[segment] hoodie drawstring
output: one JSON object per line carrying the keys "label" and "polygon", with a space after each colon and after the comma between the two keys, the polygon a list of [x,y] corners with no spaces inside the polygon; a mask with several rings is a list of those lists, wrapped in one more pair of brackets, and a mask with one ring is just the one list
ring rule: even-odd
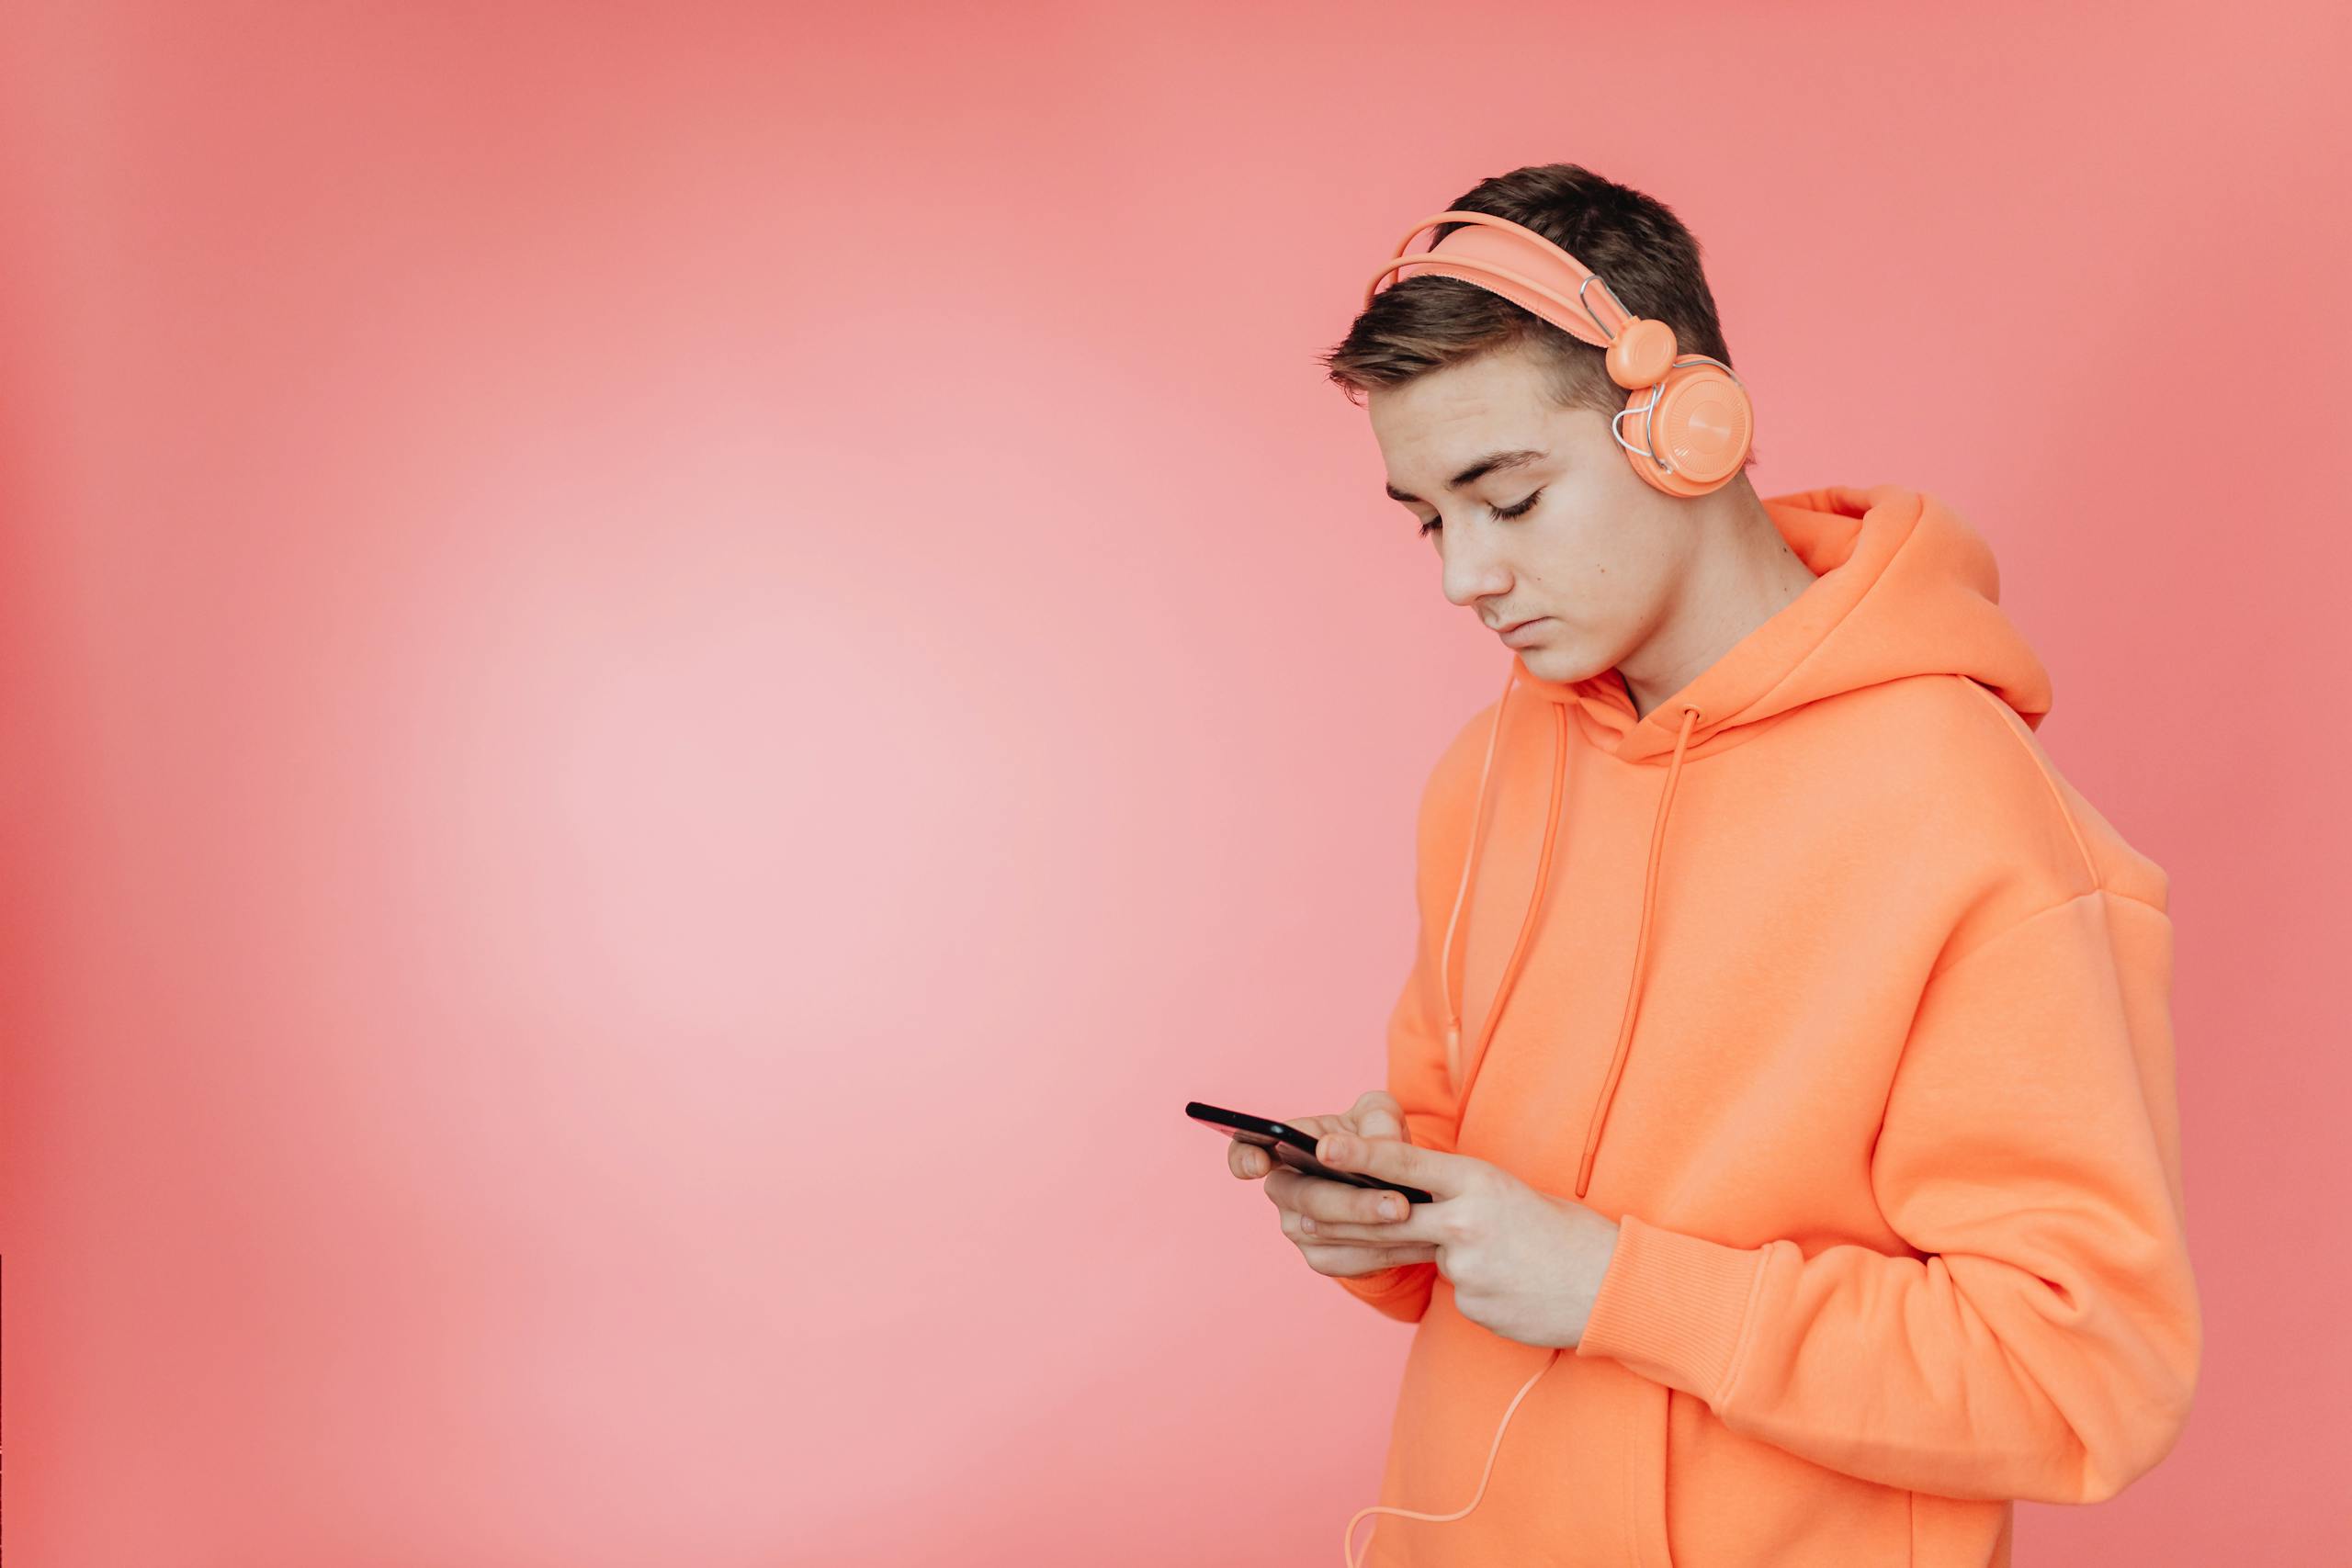
{"label": "hoodie drawstring", "polygon": [[[1533,927],[1546,890],[1556,845],[1566,756],[1565,708],[1554,707],[1555,730],[1554,762],[1544,831],[1536,875],[1515,942],[1482,1024],[1482,1029],[1466,1063],[1466,1075],[1459,1083],[1455,1098],[1457,1120],[1486,1055],[1486,1048],[1531,944]],[[1450,1000],[1454,993],[1449,989],[1449,1053],[1459,1058],[1460,1008]],[[1456,914],[1458,919],[1463,893],[1466,892],[1471,862],[1465,862],[1465,878],[1457,896]],[[1484,813],[1486,781],[1483,774],[1479,789],[1481,817]],[[1453,927],[1450,920],[1448,941],[1450,953]]]}
{"label": "hoodie drawstring", "polygon": [[[1664,836],[1691,730],[1702,716],[1698,707],[1687,705],[1652,831],[1634,964],[1611,1071],[1590,1116],[1576,1190],[1578,1200],[1586,1194],[1606,1120],[1627,1055],[1647,953],[1647,942]],[[1553,780],[1537,877],[1516,943],[1485,1021],[1469,1068],[1473,1080],[1527,947],[1536,911],[1541,908],[1555,845],[1566,757],[1566,707],[1555,706]],[[1446,1037],[1449,1074],[1458,1078],[1460,1023],[1451,962],[1454,938],[1468,891],[1485,823],[1487,787],[1505,705],[1516,682],[1516,664],[1497,706],[1478,786],[1470,841],[1441,955],[1441,984],[1448,1001]],[[1353,1540],[1355,1524],[1368,1515],[1386,1514],[1430,1522],[1451,1522],[1470,1513],[1483,1497],[1504,1432],[1522,1399],[1567,1350],[1561,1347],[1549,1349],[1543,1366],[1517,1390],[1498,1424],[1478,1486],[1469,1502],[1453,1514],[1441,1515],[1376,1504],[1357,1511],[1343,1531],[1343,1561],[1351,1568],[1358,1568]],[[1457,1126],[1471,1084],[1460,1081],[1456,1095]]]}
{"label": "hoodie drawstring", "polygon": [[[1447,1000],[1446,1046],[1449,1076],[1454,1084],[1457,1134],[1461,1116],[1498,1021],[1527,953],[1537,912],[1542,907],[1556,847],[1566,758],[1566,707],[1555,705],[1552,779],[1537,874],[1517,939],[1464,1069],[1460,1049],[1461,1009],[1455,998],[1467,985],[1453,976],[1453,952],[1486,827],[1487,794],[1504,711],[1516,682],[1515,662],[1498,703],[1477,789],[1472,833],[1441,954],[1441,984]],[[1648,941],[1664,839],[1691,731],[1702,716],[1699,708],[1687,705],[1650,838],[1635,950],[1611,1067],[1589,1120],[1574,1195],[1580,1200],[1586,1196],[1610,1110],[1628,1056],[1648,953]]]}
{"label": "hoodie drawstring", "polygon": [[1505,687],[1497,703],[1477,788],[1470,841],[1465,853],[1456,896],[1442,945],[1440,985],[1449,1005],[1445,1034],[1449,1082],[1456,1086],[1456,1105],[1461,1104],[1459,1009],[1452,1002],[1459,988],[1452,973],[1451,958],[1456,928],[1461,917],[1483,834],[1487,784],[1504,712],[1516,682],[1516,664],[1508,671]]}
{"label": "hoodie drawstring", "polygon": [[1690,732],[1701,713],[1696,707],[1685,705],[1682,723],[1650,838],[1642,910],[1637,928],[1636,946],[1617,1042],[1610,1070],[1590,1118],[1574,1194],[1581,1201],[1587,1193],[1605,1124],[1628,1055],[1648,953],[1648,940],[1664,837]]}

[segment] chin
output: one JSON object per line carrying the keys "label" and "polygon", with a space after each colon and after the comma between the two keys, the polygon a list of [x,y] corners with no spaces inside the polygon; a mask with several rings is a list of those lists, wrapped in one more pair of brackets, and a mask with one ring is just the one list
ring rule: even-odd
{"label": "chin", "polygon": [[1598,663],[1564,635],[1556,633],[1542,642],[1515,651],[1531,674],[1544,681],[1566,684],[1586,680],[1611,667],[1606,662]]}

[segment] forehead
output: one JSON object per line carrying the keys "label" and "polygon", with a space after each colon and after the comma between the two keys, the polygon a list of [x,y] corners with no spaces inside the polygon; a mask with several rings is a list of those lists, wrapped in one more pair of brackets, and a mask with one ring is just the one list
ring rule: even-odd
{"label": "forehead", "polygon": [[1498,355],[1430,372],[1396,387],[1373,389],[1366,397],[1366,411],[1389,472],[1389,491],[1426,496],[1443,489],[1464,468],[1498,454],[1555,448],[1562,436],[1559,410],[1544,392],[1537,372],[1518,355]]}

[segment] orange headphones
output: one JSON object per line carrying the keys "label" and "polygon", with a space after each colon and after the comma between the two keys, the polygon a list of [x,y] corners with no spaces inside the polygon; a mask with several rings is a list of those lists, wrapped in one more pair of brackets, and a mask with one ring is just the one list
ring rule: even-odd
{"label": "orange headphones", "polygon": [[[1611,418],[1611,434],[1642,479],[1667,494],[1690,498],[1716,490],[1741,470],[1753,436],[1752,406],[1744,384],[1727,365],[1706,355],[1679,355],[1673,329],[1664,321],[1636,317],[1623,308],[1607,284],[1565,250],[1531,229],[1491,214],[1451,209],[1421,220],[1400,240],[1394,257],[1367,284],[1363,302],[1367,308],[1390,273],[1456,276],[1510,300],[1579,340],[1604,349],[1611,380],[1629,392],[1626,407]],[[1409,257],[1406,249],[1420,232],[1445,221],[1464,224]],[[1620,426],[1630,416],[1640,416],[1641,445],[1629,441]]]}
{"label": "orange headphones", "polygon": [[[1608,375],[1629,393],[1625,408],[1611,418],[1611,432],[1643,480],[1667,494],[1689,498],[1711,492],[1740,471],[1753,436],[1752,407],[1744,385],[1727,365],[1706,355],[1678,355],[1674,332],[1666,322],[1634,316],[1623,308],[1607,284],[1567,252],[1530,229],[1489,214],[1449,209],[1414,225],[1365,289],[1367,308],[1385,277],[1405,271],[1462,278],[1513,301],[1583,342],[1605,348]],[[1385,1514],[1433,1522],[1459,1520],[1482,1499],[1503,1434],[1519,1404],[1564,1352],[1559,1347],[1519,1390],[1504,1411],[1477,1487],[1468,1505],[1443,1516],[1377,1504],[1360,1510],[1343,1533],[1343,1560],[1355,1568],[1354,1528],[1366,1515]],[[1407,248],[1420,232],[1447,220],[1464,224],[1421,252],[1408,256]],[[1628,440],[1620,425],[1631,416],[1640,416],[1641,446]]]}

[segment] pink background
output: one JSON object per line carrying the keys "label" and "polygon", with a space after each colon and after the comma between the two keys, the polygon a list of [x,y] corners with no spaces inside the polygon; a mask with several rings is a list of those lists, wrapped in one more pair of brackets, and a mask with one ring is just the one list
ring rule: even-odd
{"label": "pink background", "polygon": [[2196,1417],[2157,1472],[2098,1508],[2020,1507],[2018,1562],[2338,1562],[2347,1426],[2344,955],[2345,622],[2346,14],[2342,6],[1920,7],[1247,5],[940,7],[173,4],[16,6],[0,46],[0,680],[7,1534],[27,1564],[1334,1562],[1345,1519],[1373,1498],[1407,1331],[1313,1275],[1182,1101],[1330,1111],[1381,1081],[1380,1030],[1408,956],[1410,813],[1437,747],[1498,689],[1508,653],[1445,601],[1363,422],[1314,364],[1403,228],[1488,174],[1569,159],[1660,196],[1697,231],[1759,423],[1759,491],[1893,481],[1937,492],[1995,542],[2009,607],[2055,675],[2049,750],[2172,882],[2188,1194],[2208,1342]]}

